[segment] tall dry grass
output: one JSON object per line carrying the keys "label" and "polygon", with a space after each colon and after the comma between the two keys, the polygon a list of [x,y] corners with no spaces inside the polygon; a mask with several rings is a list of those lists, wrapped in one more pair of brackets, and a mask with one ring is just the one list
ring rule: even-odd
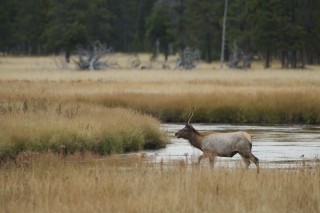
{"label": "tall dry grass", "polygon": [[[105,72],[76,72],[69,67],[65,70],[59,70],[49,57],[21,58],[4,57],[0,59],[0,153],[2,160],[18,157],[16,162],[4,161],[0,166],[0,207],[3,212],[211,212],[320,212],[320,166],[309,169],[277,170],[263,169],[258,176],[255,170],[234,169],[230,170],[221,168],[214,171],[208,168],[189,167],[182,163],[166,165],[155,165],[141,157],[128,157],[113,155],[108,158],[98,158],[94,153],[105,154],[122,152],[144,148],[153,148],[163,146],[167,139],[160,130],[158,121],[138,112],[150,113],[165,121],[184,121],[190,106],[196,106],[194,120],[200,122],[287,123],[285,122],[320,123],[320,101],[318,97],[320,87],[319,68],[315,67],[311,70],[289,71],[279,70],[265,71],[256,69],[252,71],[213,70],[211,65],[200,64],[199,69],[192,71],[143,71],[122,69]],[[74,155],[60,156],[51,154],[61,151]]]}
{"label": "tall dry grass", "polygon": [[[86,92],[82,92],[78,94],[67,94],[71,90],[66,90],[65,94],[53,94],[47,89],[43,92],[36,86],[31,85],[32,92],[13,92],[13,94],[6,92],[0,95],[2,99],[2,103],[0,103],[0,112],[5,110],[5,106],[11,101],[37,100],[39,102],[44,99],[50,100],[51,102],[66,103],[77,105],[88,104],[99,106],[116,107],[120,107],[132,109],[155,116],[164,122],[184,122],[191,107],[195,106],[196,110],[194,121],[199,122],[224,123],[255,123],[259,124],[274,123],[274,124],[285,123],[320,124],[320,100],[318,97],[319,92],[317,89],[297,90],[292,91],[288,90],[263,91],[249,92],[233,90],[234,91],[218,91],[210,93],[192,93],[164,94],[158,93],[154,94],[144,93],[104,93],[86,94]],[[79,83],[85,88],[85,84]],[[100,89],[97,85],[96,90]],[[95,89],[90,89],[91,92]]]}
{"label": "tall dry grass", "polygon": [[156,120],[146,115],[143,115],[133,111],[120,108],[108,108],[85,104],[59,104],[43,99],[39,100],[35,99],[31,99],[23,102],[9,102],[2,106],[0,118],[0,160],[15,159],[21,152],[30,151],[38,153],[50,151],[54,153],[61,152],[63,146],[63,154],[73,154],[77,152],[91,152],[102,155],[116,153],[121,153],[146,149],[154,149],[164,147],[167,141],[165,134],[160,129],[160,123]]}
{"label": "tall dry grass", "polygon": [[111,94],[99,95],[89,97],[78,97],[78,101],[90,102],[106,106],[119,106],[133,108],[153,115],[165,122],[184,122],[189,112],[190,108],[194,106],[196,108],[194,122],[227,123],[256,123],[258,124],[273,123],[277,124],[282,123],[293,123],[316,124],[320,123],[320,101],[316,92],[313,93],[303,92],[274,92],[270,93],[266,92],[261,92],[254,94],[249,94],[238,92],[221,93],[197,94],[124,94],[120,96]]}
{"label": "tall dry grass", "polygon": [[[214,65],[200,64],[198,69],[191,71],[168,71],[154,70],[148,71],[121,69],[102,72],[77,72],[73,70],[56,70],[48,58],[15,58],[5,57],[0,65],[0,99],[2,103],[11,100],[39,99],[46,98],[54,102],[73,103],[73,104],[88,103],[105,106],[131,108],[153,115],[165,122],[183,122],[190,107],[195,106],[197,110],[195,118],[197,122],[242,123],[297,123],[320,124],[320,100],[317,96],[320,92],[320,67],[311,67],[306,70],[284,70],[274,69],[270,70],[254,69],[246,71],[223,70],[213,69]],[[128,59],[122,59],[122,64]],[[120,58],[126,57],[119,55]]]}
{"label": "tall dry grass", "polygon": [[126,159],[114,157],[100,162],[87,161],[82,163],[78,161],[58,160],[53,156],[42,156],[29,167],[24,169],[9,165],[0,168],[0,204],[2,211],[7,212],[107,212],[282,212],[306,212],[315,213],[320,211],[320,170],[319,166],[313,169],[276,170],[264,169],[258,176],[254,170],[232,169],[234,170],[220,169],[214,171],[208,168],[188,167],[179,166],[179,164],[173,164],[166,167],[162,170],[155,166],[136,157]]}

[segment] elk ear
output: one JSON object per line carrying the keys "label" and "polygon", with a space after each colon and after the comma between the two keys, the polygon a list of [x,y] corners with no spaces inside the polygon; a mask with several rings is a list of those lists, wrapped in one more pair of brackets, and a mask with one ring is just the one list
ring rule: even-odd
{"label": "elk ear", "polygon": [[193,107],[188,118],[187,125],[190,125],[190,121],[193,116],[194,112],[194,107]]}

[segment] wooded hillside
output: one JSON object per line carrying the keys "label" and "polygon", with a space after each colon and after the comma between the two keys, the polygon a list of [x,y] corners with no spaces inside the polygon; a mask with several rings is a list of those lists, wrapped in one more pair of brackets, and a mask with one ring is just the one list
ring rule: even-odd
{"label": "wooded hillside", "polygon": [[[200,51],[201,58],[209,62],[220,59],[222,33],[223,15],[226,0],[131,0],[36,0],[2,0],[0,7],[0,54],[44,55],[63,52],[67,57],[79,46],[89,47],[92,42],[99,41],[106,44],[117,52],[163,52],[166,56],[182,51],[187,47]],[[226,32],[226,60],[249,60],[256,57],[264,60],[266,68],[270,66],[272,57],[280,60],[283,68],[302,68],[309,64],[320,64],[320,1],[316,0],[229,0],[227,11]],[[236,61],[236,66],[240,66]]]}

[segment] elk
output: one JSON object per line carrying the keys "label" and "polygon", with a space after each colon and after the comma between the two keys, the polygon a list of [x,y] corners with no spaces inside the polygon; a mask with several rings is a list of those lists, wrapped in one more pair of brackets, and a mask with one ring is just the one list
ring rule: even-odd
{"label": "elk", "polygon": [[190,113],[186,124],[184,128],[175,133],[175,137],[185,139],[189,141],[191,145],[203,152],[203,155],[199,156],[198,161],[199,166],[201,159],[205,158],[209,158],[209,162],[213,167],[214,163],[215,157],[232,157],[236,154],[238,154],[242,157],[247,169],[249,166],[251,161],[255,163],[257,169],[257,173],[259,173],[259,160],[253,155],[251,151],[252,147],[252,137],[249,133],[241,131],[237,132],[223,133],[211,132],[213,131],[205,132],[200,132],[195,129],[190,123],[192,116],[193,118],[194,108]]}

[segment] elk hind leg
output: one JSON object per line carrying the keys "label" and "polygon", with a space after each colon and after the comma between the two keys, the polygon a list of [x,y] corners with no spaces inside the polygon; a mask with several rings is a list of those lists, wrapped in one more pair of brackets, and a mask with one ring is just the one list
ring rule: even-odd
{"label": "elk hind leg", "polygon": [[259,164],[259,159],[256,157],[251,153],[250,154],[250,160],[255,163],[255,164],[257,168],[257,172],[258,174],[260,169]]}
{"label": "elk hind leg", "polygon": [[239,154],[243,160],[245,164],[246,168],[247,170],[250,164],[250,158],[248,157],[246,157],[240,153]]}

